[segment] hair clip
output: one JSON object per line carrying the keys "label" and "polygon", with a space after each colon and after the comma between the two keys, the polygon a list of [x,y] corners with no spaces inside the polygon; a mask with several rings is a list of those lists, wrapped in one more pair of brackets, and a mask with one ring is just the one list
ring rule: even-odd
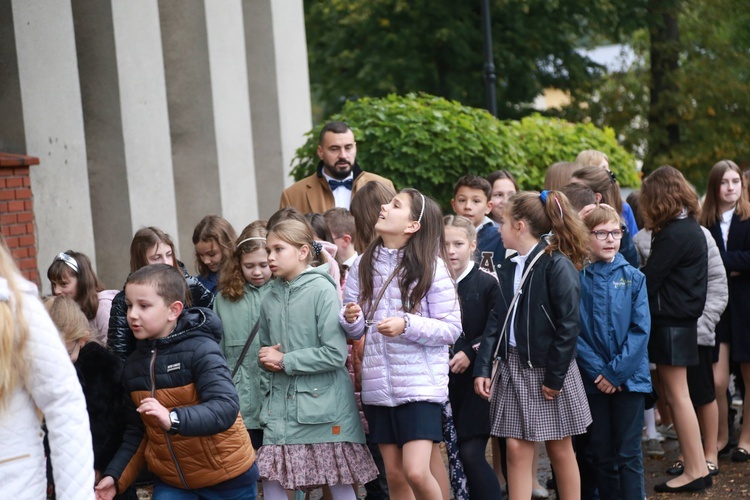
{"label": "hair clip", "polygon": [[541,190],[539,197],[542,202],[542,203],[546,205],[547,199],[547,198],[549,191],[547,190],[543,190],[542,192]]}
{"label": "hair clip", "polygon": [[250,237],[241,241],[237,244],[237,248],[238,248],[243,244],[249,241],[254,240],[259,240],[266,241],[266,238],[262,237]]}
{"label": "hair clip", "polygon": [[319,258],[322,251],[323,247],[321,243],[317,241],[313,241],[312,244],[313,253],[315,254],[315,258]]}
{"label": "hair clip", "polygon": [[609,175],[610,179],[613,184],[617,183],[617,179],[615,174],[611,170],[607,170],[607,172]]}
{"label": "hair clip", "polygon": [[78,262],[71,256],[66,253],[62,252],[55,257],[54,261],[58,261],[58,260],[63,262],[68,266],[78,275],[79,269]]}
{"label": "hair clip", "polygon": [[420,225],[422,220],[426,204],[424,195],[421,193],[419,193],[421,197],[422,203],[420,214],[417,221]]}

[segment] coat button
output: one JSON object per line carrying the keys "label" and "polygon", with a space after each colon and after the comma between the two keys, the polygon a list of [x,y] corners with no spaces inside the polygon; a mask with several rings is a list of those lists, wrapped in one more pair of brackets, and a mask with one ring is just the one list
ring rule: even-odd
{"label": "coat button", "polygon": [[317,398],[318,396],[318,395],[316,392],[314,395],[313,393],[313,397]]}

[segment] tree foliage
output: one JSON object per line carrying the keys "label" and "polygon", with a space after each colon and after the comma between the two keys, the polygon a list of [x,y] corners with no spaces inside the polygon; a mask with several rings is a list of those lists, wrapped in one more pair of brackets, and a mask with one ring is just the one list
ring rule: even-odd
{"label": "tree foliage", "polygon": [[[368,96],[379,97],[394,93],[422,91],[479,108],[484,102],[482,36],[481,29],[480,0],[304,0],[311,84],[314,100],[326,115],[339,111],[346,99]],[[550,86],[569,91],[573,96],[591,91],[595,82],[591,75],[600,74],[601,68],[575,50],[583,45],[593,45],[603,39],[615,41],[643,26],[647,0],[490,0],[494,57],[496,67],[498,115],[505,118],[517,118],[529,112],[529,105],[542,89]]]}
{"label": "tree foliage", "polygon": [[[461,175],[472,173],[484,176],[497,169],[510,169],[524,189],[540,189],[547,167],[556,161],[572,161],[582,149],[598,149],[608,154],[613,169],[624,186],[635,186],[638,182],[634,158],[618,145],[612,129],[600,129],[591,124],[573,124],[560,119],[535,115],[519,120],[498,120],[485,111],[434,96],[410,94],[405,96],[390,95],[383,98],[364,98],[346,103],[342,111],[327,119],[344,121],[352,127],[357,141],[357,161],[365,170],[377,173],[391,179],[398,188],[413,186],[434,197],[446,209],[453,192],[453,185]],[[317,138],[322,128],[322,123],[307,133],[307,142],[297,150],[293,163],[292,175],[298,180],[314,172],[318,159],[316,155]]]}

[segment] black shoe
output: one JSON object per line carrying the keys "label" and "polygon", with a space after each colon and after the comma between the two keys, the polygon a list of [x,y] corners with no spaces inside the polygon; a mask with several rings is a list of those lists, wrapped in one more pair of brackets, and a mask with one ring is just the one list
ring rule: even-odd
{"label": "black shoe", "polygon": [[676,487],[672,487],[667,484],[667,482],[661,483],[654,486],[654,491],[660,493],[670,493],[693,492],[702,491],[706,489],[706,482],[704,476],[699,478],[682,486]]}
{"label": "black shoe", "polygon": [[750,453],[746,450],[742,448],[736,448],[733,452],[730,459],[734,462],[745,462],[750,460]]}
{"label": "black shoe", "polygon": [[710,461],[706,461],[707,468],[709,472],[710,477],[719,475],[720,470],[719,472],[719,467],[714,463]]}
{"label": "black shoe", "polygon": [[709,488],[713,486],[713,479],[711,474],[710,473],[707,475],[703,477],[705,485],[706,488]]}
{"label": "black shoe", "polygon": [[670,475],[677,476],[681,475],[684,471],[684,462],[681,460],[676,460],[672,465],[671,467],[666,470],[666,473]]}

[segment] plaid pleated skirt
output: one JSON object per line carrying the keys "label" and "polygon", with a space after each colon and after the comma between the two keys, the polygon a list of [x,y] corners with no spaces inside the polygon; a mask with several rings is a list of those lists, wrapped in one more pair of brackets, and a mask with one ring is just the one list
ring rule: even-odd
{"label": "plaid pleated skirt", "polygon": [[551,401],[545,400],[542,391],[545,371],[545,367],[523,368],[516,348],[510,346],[507,360],[500,363],[500,374],[493,388],[490,408],[491,422],[491,435],[538,442],[561,439],[568,436],[583,434],[592,420],[586,395],[576,361],[572,360],[567,373],[561,393]]}

